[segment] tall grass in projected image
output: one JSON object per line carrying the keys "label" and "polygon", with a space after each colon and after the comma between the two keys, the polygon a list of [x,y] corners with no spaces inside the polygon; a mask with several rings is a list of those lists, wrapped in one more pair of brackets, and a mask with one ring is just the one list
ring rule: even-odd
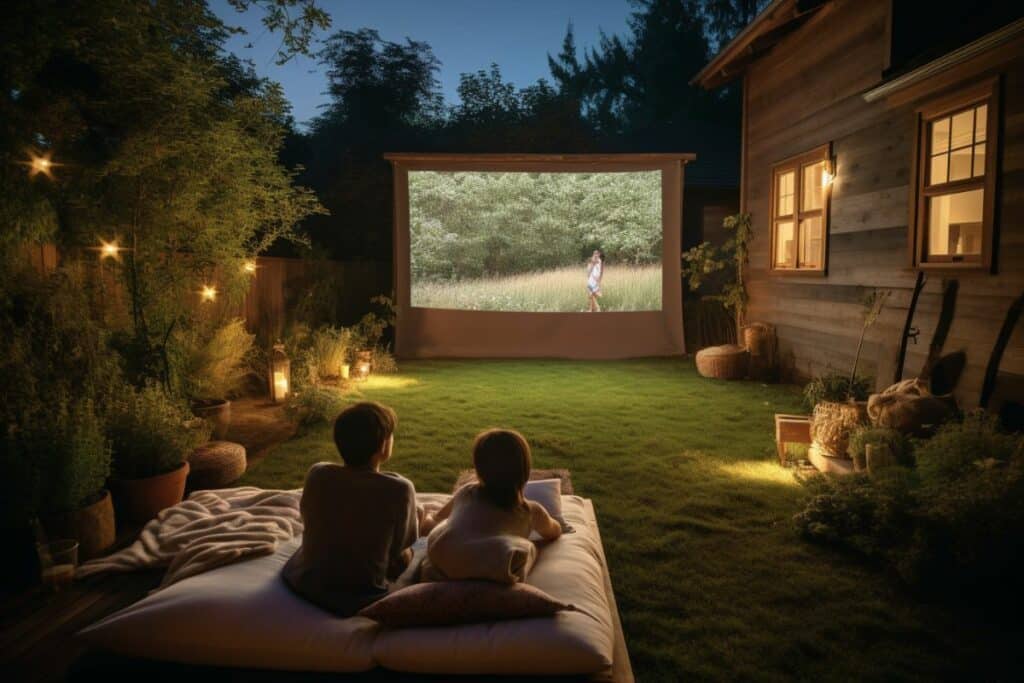
{"label": "tall grass in projected image", "polygon": [[662,246],[661,175],[659,171],[585,173],[460,172],[411,171],[409,175],[411,302],[414,307],[523,312],[582,312],[588,308],[588,261],[596,248],[606,254],[599,302],[602,311],[660,310],[662,305]]}

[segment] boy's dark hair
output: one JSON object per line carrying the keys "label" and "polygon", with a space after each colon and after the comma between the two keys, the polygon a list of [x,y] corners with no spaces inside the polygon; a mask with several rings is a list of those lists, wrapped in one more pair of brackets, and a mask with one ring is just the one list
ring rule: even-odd
{"label": "boy's dark hair", "polygon": [[346,464],[352,466],[362,466],[368,464],[372,456],[381,450],[384,444],[393,435],[397,422],[397,417],[393,409],[376,402],[360,402],[346,408],[335,418],[333,433],[335,444],[341,457]]}

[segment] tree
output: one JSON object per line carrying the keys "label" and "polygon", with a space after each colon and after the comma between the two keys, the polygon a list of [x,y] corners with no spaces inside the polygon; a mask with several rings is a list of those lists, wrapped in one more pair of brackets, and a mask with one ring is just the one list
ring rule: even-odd
{"label": "tree", "polygon": [[[279,165],[277,155],[290,116],[280,86],[259,78],[240,62],[222,59],[222,43],[229,30],[198,0],[158,0],[146,3],[115,0],[103,3],[56,3],[8,8],[11,30],[4,37],[4,56],[29,57],[4,74],[4,109],[13,115],[5,132],[3,152],[15,160],[29,144],[49,150],[55,162],[51,179],[34,178],[29,188],[40,198],[38,215],[54,215],[54,221],[26,218],[21,225],[53,222],[51,234],[70,250],[95,247],[100,239],[117,240],[122,266],[112,270],[126,282],[128,311],[109,320],[123,328],[121,348],[127,352],[135,378],[157,377],[170,385],[168,351],[176,330],[204,322],[195,312],[201,285],[210,283],[226,295],[241,293],[247,279],[241,264],[280,239],[302,240],[295,227],[304,217],[322,210],[310,191],[293,184],[293,173]],[[23,213],[23,209],[2,199],[3,213]],[[15,202],[27,205],[20,191]]]}

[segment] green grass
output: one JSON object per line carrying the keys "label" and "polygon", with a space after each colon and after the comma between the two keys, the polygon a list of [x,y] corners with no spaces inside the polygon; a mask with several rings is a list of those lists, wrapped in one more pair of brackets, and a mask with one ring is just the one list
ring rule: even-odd
{"label": "green grass", "polygon": [[[470,466],[469,445],[475,432],[493,425],[519,428],[533,444],[535,467],[570,467],[577,493],[594,499],[633,665],[639,681],[676,681],[684,679],[831,680],[919,680],[992,678],[1013,659],[1020,633],[1003,632],[968,615],[917,602],[883,575],[838,553],[807,544],[796,537],[789,525],[803,492],[790,473],[774,464],[773,413],[799,411],[800,395],[794,387],[719,382],[698,377],[688,361],[659,359],[616,362],[529,361],[427,361],[403,364],[403,374],[371,378],[361,389],[363,396],[393,405],[400,418],[391,468],[409,476],[421,491],[449,491],[458,471]],[[299,487],[310,463],[337,459],[325,425],[283,444],[249,471],[243,483],[269,487]]]}
{"label": "green grass", "polygon": [[[412,305],[418,307],[508,311],[559,312],[583,311],[588,308],[586,268],[570,266],[552,270],[499,277],[465,280],[454,282],[413,282],[411,295]],[[636,266],[611,264],[607,267],[602,280],[602,296],[599,300],[602,310],[616,311],[661,310],[662,277],[660,264]]]}

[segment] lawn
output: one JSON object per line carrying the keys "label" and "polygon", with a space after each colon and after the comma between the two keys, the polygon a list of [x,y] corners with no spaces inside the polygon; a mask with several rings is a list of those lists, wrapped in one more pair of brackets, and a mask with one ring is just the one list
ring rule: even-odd
{"label": "lawn", "polygon": [[[588,305],[586,285],[586,269],[581,265],[501,277],[472,279],[450,282],[413,281],[411,294],[413,306],[420,307],[478,310],[545,312],[572,312],[585,310]],[[661,310],[662,265],[623,265],[609,264],[605,271],[602,282],[602,296],[599,301],[602,310],[613,311]]]}
{"label": "lawn", "polygon": [[[458,471],[469,466],[469,443],[476,431],[494,425],[518,427],[533,445],[535,467],[569,467],[578,493],[594,499],[634,669],[641,682],[699,679],[919,680],[992,678],[1011,662],[1020,634],[1005,633],[968,615],[915,601],[883,575],[836,552],[806,544],[794,535],[789,524],[803,493],[790,472],[774,463],[773,413],[799,410],[798,392],[792,387],[720,382],[699,378],[688,360],[659,359],[616,362],[530,361],[428,361],[403,363],[401,375],[374,377],[360,388],[364,397],[390,403],[400,414],[392,469],[409,476],[421,491],[449,490]],[[271,487],[299,487],[310,463],[336,459],[326,426],[311,430],[282,445],[251,469],[242,483]]]}

